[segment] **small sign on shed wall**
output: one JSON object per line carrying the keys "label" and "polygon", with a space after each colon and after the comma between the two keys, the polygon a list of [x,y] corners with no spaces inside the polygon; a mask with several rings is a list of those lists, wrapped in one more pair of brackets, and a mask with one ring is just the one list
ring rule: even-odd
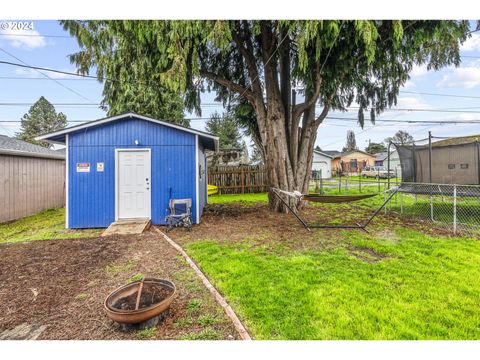
{"label": "small sign on shed wall", "polygon": [[90,163],[77,163],[76,166],[76,172],[90,172]]}

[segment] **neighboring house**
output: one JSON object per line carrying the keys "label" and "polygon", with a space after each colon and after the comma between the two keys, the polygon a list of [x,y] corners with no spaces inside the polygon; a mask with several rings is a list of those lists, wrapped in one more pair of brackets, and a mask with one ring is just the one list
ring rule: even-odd
{"label": "neighboring house", "polygon": [[63,207],[65,199],[64,195],[65,175],[65,156],[53,150],[0,134],[0,223],[9,221],[34,214],[45,209]]}
{"label": "neighboring house", "polygon": [[[401,177],[401,167],[400,160],[398,154],[398,153],[394,148],[390,153],[390,166],[389,170],[391,170],[395,172],[396,177]],[[388,166],[388,152],[383,152],[375,154],[375,166],[378,166],[387,168]]]}
{"label": "neighboring house", "polygon": [[352,174],[352,175],[357,173],[367,166],[371,166],[375,164],[375,156],[360,150],[353,150],[351,151],[343,152],[338,155],[334,156],[332,160],[332,171],[335,175],[340,172],[345,173]]}
{"label": "neighboring house", "polygon": [[332,156],[332,158],[335,158],[341,155],[341,152],[336,150],[320,150],[324,153],[328,155]]}
{"label": "neighboring house", "polygon": [[319,180],[320,176],[325,179],[326,178],[332,178],[331,168],[332,170],[332,160],[333,156],[321,151],[314,150],[313,153],[312,170],[316,176],[313,177]]}
{"label": "neighboring house", "polygon": [[373,165],[383,167],[385,162],[385,167],[386,165],[388,154],[388,152],[382,152],[374,154],[375,158],[375,164]]}
{"label": "neighboring house", "polygon": [[66,145],[67,179],[66,228],[86,228],[107,227],[114,221],[126,219],[151,219],[153,224],[164,224],[165,213],[171,198],[179,199],[186,198],[192,199],[192,215],[194,223],[199,223],[207,199],[206,164],[205,150],[209,149],[215,151],[218,147],[218,138],[207,133],[133,113],[129,113],[92,121],[38,137],[38,139]]}
{"label": "neighboring house", "polygon": [[217,166],[232,166],[249,165],[249,160],[248,151],[245,147],[241,149],[221,149],[215,152],[211,151],[207,151],[206,155],[208,167]]}

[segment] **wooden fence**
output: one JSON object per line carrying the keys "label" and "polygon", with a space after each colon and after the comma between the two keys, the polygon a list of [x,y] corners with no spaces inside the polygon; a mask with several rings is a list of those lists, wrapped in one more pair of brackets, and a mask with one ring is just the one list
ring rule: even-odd
{"label": "wooden fence", "polygon": [[34,157],[0,155],[0,223],[9,221],[33,214],[45,209],[52,208],[63,207],[65,198],[65,161],[57,159],[49,159]]}
{"label": "wooden fence", "polygon": [[236,167],[228,166],[220,166],[210,167],[208,170],[208,184],[217,186],[220,194],[260,193],[268,191],[268,188],[265,165],[256,165],[254,166],[240,166]]}

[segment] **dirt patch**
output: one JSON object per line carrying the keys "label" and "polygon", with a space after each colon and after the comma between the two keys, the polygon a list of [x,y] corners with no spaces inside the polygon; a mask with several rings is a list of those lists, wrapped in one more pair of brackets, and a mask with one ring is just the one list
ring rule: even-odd
{"label": "dirt patch", "polygon": [[388,229],[382,229],[384,230],[375,231],[373,235],[378,238],[380,238],[386,240],[390,242],[395,243],[399,242],[400,238],[395,232],[395,231]]}
{"label": "dirt patch", "polygon": [[258,207],[258,206],[254,205],[252,206],[244,205],[241,203],[236,203],[232,204],[214,204],[208,205],[205,209],[204,216],[205,214],[219,218],[230,218],[251,213],[255,213]]}
{"label": "dirt patch", "polygon": [[355,257],[360,260],[370,263],[378,262],[389,257],[384,254],[378,253],[378,252],[370,248],[362,247],[354,247],[348,249],[350,255],[354,256]]}
{"label": "dirt patch", "polygon": [[[34,242],[18,244],[6,244],[0,246],[0,284],[0,303],[3,304],[0,314],[0,333],[13,329],[22,324],[29,324],[36,327],[46,326],[39,339],[137,339],[136,331],[124,332],[106,316],[103,303],[109,293],[140,274],[149,277],[163,278],[173,281],[178,289],[167,316],[155,329],[153,337],[159,339],[170,339],[193,338],[198,334],[208,333],[209,338],[218,339],[237,338],[237,334],[229,320],[193,272],[178,255],[176,251],[155,233],[149,232],[141,235],[129,236],[114,236],[99,238]],[[189,311],[187,306],[193,301],[201,302],[201,306],[196,314]],[[199,320],[201,316],[208,316],[215,320],[205,326]]]}

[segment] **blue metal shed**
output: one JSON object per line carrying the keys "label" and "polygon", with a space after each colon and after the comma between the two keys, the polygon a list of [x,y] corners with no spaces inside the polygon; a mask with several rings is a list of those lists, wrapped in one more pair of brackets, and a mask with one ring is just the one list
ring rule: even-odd
{"label": "blue metal shed", "polygon": [[119,220],[137,218],[150,218],[153,224],[162,225],[170,198],[192,198],[193,223],[199,223],[207,198],[206,160],[205,149],[218,150],[218,138],[210,134],[133,113],[129,113],[89,122],[37,137],[37,139],[66,145],[66,228],[85,228],[108,227],[111,223]]}

